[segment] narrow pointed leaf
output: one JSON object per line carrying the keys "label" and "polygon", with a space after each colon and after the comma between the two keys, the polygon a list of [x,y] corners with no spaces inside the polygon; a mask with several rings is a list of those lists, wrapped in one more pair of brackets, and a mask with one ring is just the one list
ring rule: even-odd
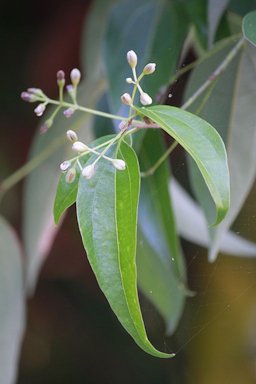
{"label": "narrow pointed leaf", "polygon": [[[254,102],[256,74],[255,67],[253,62],[256,58],[255,48],[250,44],[241,50],[225,72],[218,79],[212,92],[201,110],[200,115],[214,125],[221,135],[226,145],[230,170],[231,196],[231,203],[229,213],[219,227],[210,229],[211,246],[209,253],[209,260],[214,261],[218,253],[223,237],[230,227],[237,216],[251,188],[255,178],[256,168],[256,154],[255,150],[256,142],[255,126],[256,116],[256,111]],[[188,98],[198,86],[199,82],[199,77],[203,75],[206,79],[216,66],[220,64],[232,48],[234,43],[210,57],[205,59],[193,73],[190,80],[186,94]],[[194,164],[189,161],[189,169],[191,176],[193,189],[199,202],[202,206],[209,223],[212,219],[212,204],[208,192],[204,187],[200,176]],[[202,101],[205,95],[201,97],[193,108],[197,108]]]}
{"label": "narrow pointed leaf", "polygon": [[207,11],[208,19],[208,45],[210,48],[212,44],[221,18],[230,0],[208,0],[208,7]]}
{"label": "narrow pointed leaf", "polygon": [[14,384],[16,380],[21,343],[23,335],[25,323],[25,298],[23,280],[23,274],[22,257],[19,242],[13,230],[1,216],[0,219],[0,303],[0,354],[0,384]]}
{"label": "narrow pointed leaf", "polygon": [[99,162],[94,178],[87,180],[81,177],[79,184],[77,199],[77,212],[79,227],[88,258],[100,286],[114,312],[123,326],[141,348],[148,353],[158,357],[168,357],[172,356],[158,351],[152,346],[147,337],[142,317],[137,293],[136,256],[137,209],[138,203],[140,178],[137,158],[134,152],[124,141],[119,147],[113,146],[108,152],[108,156],[123,159],[126,163],[126,171],[117,171],[110,162],[103,160]]}
{"label": "narrow pointed leaf", "polygon": [[253,11],[249,13],[244,17],[242,27],[244,37],[251,43],[255,46],[256,46],[256,11]]}
{"label": "narrow pointed leaf", "polygon": [[[177,234],[175,221],[172,206],[168,189],[168,185],[170,176],[170,168],[167,162],[163,162],[161,166],[152,175],[142,178],[140,195],[139,214],[138,250],[137,255],[138,277],[139,286],[143,293],[152,303],[164,318],[168,334],[173,333],[181,316],[187,291],[186,287],[186,278],[185,265],[181,248]],[[142,171],[148,170],[166,150],[161,132],[154,130],[149,130],[143,139],[139,155],[140,164]]]}
{"label": "narrow pointed leaf", "polygon": [[215,203],[217,212],[216,218],[214,224],[218,224],[225,216],[229,208],[230,191],[229,190],[229,175],[226,152],[222,139],[215,129],[206,121],[193,114],[175,107],[167,106],[154,106],[146,108],[136,108],[137,112],[149,118],[156,123],[179,143],[189,153],[196,163],[202,175]]}

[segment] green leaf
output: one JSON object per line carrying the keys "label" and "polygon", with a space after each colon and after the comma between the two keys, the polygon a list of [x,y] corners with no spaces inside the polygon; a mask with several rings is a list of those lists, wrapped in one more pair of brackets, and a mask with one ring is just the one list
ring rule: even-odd
{"label": "green leaf", "polygon": [[99,284],[114,312],[123,326],[141,348],[148,353],[158,357],[169,357],[173,356],[158,351],[152,346],[147,337],[140,309],[137,290],[136,263],[136,245],[137,213],[140,178],[137,158],[134,151],[123,141],[119,148],[113,145],[108,152],[108,156],[120,158],[126,162],[126,171],[117,171],[109,161],[101,160],[98,164],[96,173],[92,179],[88,180],[81,178],[79,185],[77,199],[77,213],[80,231],[89,261]]}
{"label": "green leaf", "polygon": [[242,25],[243,34],[245,39],[246,39],[255,46],[256,46],[256,11],[252,11],[244,17]]}
{"label": "green leaf", "polygon": [[0,303],[0,343],[1,347],[0,352],[0,384],[13,384],[16,380],[21,343],[24,331],[25,323],[25,300],[23,280],[23,273],[22,256],[19,242],[16,235],[13,230],[1,216],[0,219]]}
{"label": "green leaf", "polygon": [[131,76],[131,69],[128,64],[126,58],[126,52],[132,49],[138,54],[138,71],[142,71],[143,67],[149,62],[157,62],[157,69],[155,74],[144,78],[145,91],[150,93],[155,98],[161,87],[166,86],[176,68],[182,46],[188,31],[188,21],[179,2],[151,0],[123,0],[118,2],[112,9],[110,13],[108,27],[105,38],[104,54],[108,79],[111,104],[111,110],[116,113],[120,107],[120,96],[131,89],[125,82],[125,78]]}
{"label": "green leaf", "polygon": [[[69,156],[70,143],[66,144],[65,133],[67,129],[79,130],[79,138],[87,143],[91,142],[92,136],[91,130],[92,118],[90,115],[77,112],[69,119],[64,118],[61,112],[56,118],[53,126],[44,136],[37,133],[33,142],[30,154],[30,160],[40,153],[43,153],[44,162],[31,173],[26,180],[25,188],[23,232],[25,252],[27,259],[27,275],[26,273],[27,287],[29,294],[33,292],[41,266],[48,253],[59,227],[55,227],[52,210],[59,177],[59,164]],[[78,99],[80,104],[93,108],[106,87],[105,79],[102,71],[101,58],[100,54],[101,50],[101,40],[105,30],[105,24],[110,5],[113,1],[94,1],[88,20],[91,20],[85,33],[86,41],[85,47],[86,51],[86,59],[85,68],[87,76],[85,81],[79,87]],[[100,18],[101,22],[97,23]]]}
{"label": "green leaf", "polygon": [[[206,119],[216,127],[223,138],[226,145],[230,169],[231,197],[231,203],[229,213],[219,227],[210,229],[211,245],[209,256],[210,261],[215,260],[223,237],[237,216],[251,188],[255,178],[256,166],[256,155],[255,151],[256,141],[255,129],[256,113],[254,99],[256,93],[254,85],[256,81],[256,71],[253,63],[256,59],[255,47],[249,45],[242,49],[226,70],[217,81],[213,90],[200,112],[201,116]],[[216,66],[221,63],[235,43],[229,46],[203,61],[193,73],[186,94],[188,98],[202,81],[202,77],[207,78]],[[213,209],[208,192],[204,187],[201,178],[193,164],[189,164],[193,189],[194,189],[197,199],[203,207],[208,222],[212,220],[212,213]],[[205,95],[202,96],[193,107],[196,109],[204,99]]]}
{"label": "green leaf", "polygon": [[[143,293],[153,304],[158,310],[165,320],[167,332],[170,334],[174,332],[182,313],[186,294],[186,277],[184,260],[177,233],[168,187],[170,175],[170,168],[167,162],[163,162],[161,166],[156,170],[154,174],[141,180],[141,188],[138,220],[139,224],[137,260],[139,286]],[[149,169],[158,159],[164,152],[166,148],[164,144],[162,134],[156,130],[150,130],[144,137],[141,147],[139,157],[140,164],[143,171]]]}
{"label": "green leaf", "polygon": [[[58,184],[55,198],[54,207],[54,219],[56,224],[58,224],[62,215],[69,207],[75,203],[77,195],[78,185],[79,180],[80,172],[79,168],[77,166],[77,172],[75,180],[71,183],[66,183],[66,173],[62,173]],[[114,137],[114,135],[107,135],[100,138],[90,143],[88,147],[95,147],[104,143]],[[90,157],[90,154],[80,157],[80,163],[83,167]]]}
{"label": "green leaf", "polygon": [[230,0],[208,0],[208,7],[207,11],[208,17],[208,46],[211,47],[214,40],[215,35],[221,18]]}
{"label": "green leaf", "polygon": [[183,146],[186,151],[190,154],[195,161],[200,171],[211,194],[216,206],[217,213],[215,221],[215,225],[219,223],[225,216],[229,208],[229,200],[230,196],[229,185],[229,175],[226,152],[222,139],[215,129],[208,123],[204,120],[193,114],[175,107],[167,106],[153,106],[146,108],[136,108],[137,112],[149,118],[156,123],[179,143]]}

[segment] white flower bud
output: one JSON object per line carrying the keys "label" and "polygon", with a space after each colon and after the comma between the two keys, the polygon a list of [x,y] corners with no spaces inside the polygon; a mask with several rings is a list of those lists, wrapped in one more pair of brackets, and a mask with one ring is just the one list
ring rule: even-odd
{"label": "white flower bud", "polygon": [[52,126],[53,122],[53,121],[51,118],[47,120],[40,128],[40,134],[45,134],[50,127]]}
{"label": "white flower bud", "polygon": [[66,89],[69,95],[72,97],[74,92],[74,88],[72,84],[68,84],[66,87]]}
{"label": "white flower bud", "polygon": [[36,102],[38,99],[36,95],[32,93],[28,92],[22,92],[21,95],[22,100],[28,102]]}
{"label": "white flower bud", "polygon": [[81,77],[81,73],[79,69],[75,68],[71,71],[70,76],[70,78],[73,85],[76,86],[79,84]]}
{"label": "white flower bud", "polygon": [[152,104],[152,99],[148,94],[143,92],[142,94],[141,92],[140,99],[141,103],[144,105],[148,105]]}
{"label": "white flower bud", "polygon": [[119,129],[120,131],[124,131],[127,127],[127,122],[125,121],[121,121],[119,124]]}
{"label": "white flower bud", "polygon": [[154,63],[149,63],[144,67],[143,72],[146,75],[152,74],[155,70],[156,68],[156,64]]}
{"label": "white flower bud", "polygon": [[131,68],[135,68],[137,64],[137,57],[136,53],[132,50],[131,50],[127,52],[127,60]]}
{"label": "white flower bud", "polygon": [[66,109],[66,111],[65,109],[63,113],[66,118],[70,118],[73,114],[74,113],[74,109],[70,107]]}
{"label": "white flower bud", "polygon": [[113,158],[112,163],[117,170],[125,170],[126,166],[126,165],[125,161],[124,161],[120,159],[114,159]]}
{"label": "white flower bud", "polygon": [[34,110],[35,114],[39,117],[42,116],[46,108],[45,104],[39,104]]}
{"label": "white flower bud", "polygon": [[129,105],[132,105],[132,100],[130,94],[126,93],[125,93],[121,96],[121,100],[123,104],[131,106]]}
{"label": "white flower bud", "polygon": [[84,177],[89,180],[90,179],[94,176],[95,172],[95,165],[93,164],[91,164],[87,166],[82,170],[82,173],[83,177]]}
{"label": "white flower bud", "polygon": [[67,138],[70,142],[74,143],[74,142],[78,141],[78,137],[76,133],[72,130],[68,130],[66,133]]}
{"label": "white flower bud", "polygon": [[58,86],[63,87],[64,87],[65,83],[65,74],[63,70],[59,70],[57,73],[57,82]]}
{"label": "white flower bud", "polygon": [[38,88],[29,88],[28,87],[27,92],[37,96],[43,97],[45,96],[42,90]]}
{"label": "white flower bud", "polygon": [[72,148],[75,152],[84,152],[88,150],[88,147],[83,143],[79,141],[77,141],[73,143]]}
{"label": "white flower bud", "polygon": [[76,169],[73,167],[71,168],[67,171],[65,179],[67,183],[73,183],[75,179],[76,175]]}
{"label": "white flower bud", "polygon": [[130,78],[126,78],[126,82],[129,84],[134,84],[134,83],[133,79],[129,77]]}
{"label": "white flower bud", "polygon": [[60,169],[62,172],[66,172],[70,167],[71,166],[71,162],[67,160],[65,161],[64,162],[60,164]]}

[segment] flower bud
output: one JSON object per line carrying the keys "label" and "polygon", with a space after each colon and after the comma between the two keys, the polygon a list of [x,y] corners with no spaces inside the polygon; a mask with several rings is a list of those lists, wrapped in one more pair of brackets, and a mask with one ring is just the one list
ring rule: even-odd
{"label": "flower bud", "polygon": [[124,93],[121,97],[121,100],[123,104],[131,106],[129,105],[132,105],[132,101],[131,97],[128,93]]}
{"label": "flower bud", "polygon": [[43,97],[45,96],[42,90],[38,88],[28,88],[27,91],[28,92],[34,95],[38,96]]}
{"label": "flower bud", "polygon": [[126,166],[126,165],[125,161],[124,161],[120,159],[114,159],[113,158],[112,163],[117,170],[125,170]]}
{"label": "flower bud", "polygon": [[72,96],[73,96],[74,88],[72,84],[68,84],[66,87],[66,89],[69,95]]}
{"label": "flower bud", "polygon": [[66,133],[67,139],[71,142],[73,143],[78,141],[78,137],[76,133],[72,130],[68,130]]}
{"label": "flower bud", "polygon": [[76,177],[76,169],[73,167],[71,168],[67,171],[65,179],[68,184],[73,183]]}
{"label": "flower bud", "polygon": [[73,114],[74,113],[74,109],[70,107],[66,109],[66,111],[65,109],[63,113],[66,118],[70,118]]}
{"label": "flower bud", "polygon": [[93,164],[91,164],[87,166],[82,170],[82,176],[89,180],[90,179],[94,176],[95,172],[95,165]]}
{"label": "flower bud", "polygon": [[148,63],[144,68],[143,70],[143,74],[146,75],[152,74],[155,70],[156,68],[156,64],[154,63]]}
{"label": "flower bud", "polygon": [[39,104],[34,110],[35,114],[39,117],[42,116],[46,108],[45,104]]}
{"label": "flower bud", "polygon": [[127,122],[125,121],[121,121],[119,124],[119,129],[120,131],[124,131],[127,127]]}
{"label": "flower bud", "polygon": [[47,120],[40,128],[40,134],[42,134],[46,133],[48,129],[52,126],[53,122],[53,121],[51,118]]}
{"label": "flower bud", "polygon": [[22,92],[21,95],[20,95],[23,101],[32,102],[36,102],[38,99],[36,95],[28,92]]}
{"label": "flower bud", "polygon": [[137,64],[137,57],[136,53],[132,50],[131,50],[127,52],[127,60],[131,68],[135,68]]}
{"label": "flower bud", "polygon": [[132,78],[126,78],[126,82],[129,84],[134,84],[134,82]]}
{"label": "flower bud", "polygon": [[65,83],[65,74],[63,70],[59,70],[57,73],[57,82],[58,86],[60,86],[64,87]]}
{"label": "flower bud", "polygon": [[148,94],[143,92],[142,94],[141,92],[140,99],[141,103],[144,105],[148,105],[152,104],[152,99]]}
{"label": "flower bud", "polygon": [[71,166],[71,162],[67,160],[63,162],[60,164],[60,169],[62,172],[66,172],[70,167]]}
{"label": "flower bud", "polygon": [[88,150],[88,147],[83,143],[79,141],[77,141],[73,143],[72,148],[75,152],[84,152]]}
{"label": "flower bud", "polygon": [[79,84],[81,77],[81,73],[79,69],[75,68],[71,71],[70,76],[70,78],[73,85],[76,86]]}

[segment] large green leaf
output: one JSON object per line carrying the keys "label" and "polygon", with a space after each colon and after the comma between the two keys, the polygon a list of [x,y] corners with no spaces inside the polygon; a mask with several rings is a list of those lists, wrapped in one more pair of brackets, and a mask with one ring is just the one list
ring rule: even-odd
{"label": "large green leaf", "polygon": [[[158,310],[165,320],[167,332],[172,333],[175,329],[182,313],[186,294],[185,286],[186,282],[185,266],[181,249],[177,235],[176,227],[168,189],[168,185],[170,176],[170,170],[167,162],[164,162],[150,177],[142,178],[139,209],[139,224],[137,262],[138,268],[138,278],[139,286],[142,291]],[[144,171],[150,168],[164,152],[166,148],[163,142],[163,138],[160,131],[155,130],[151,130],[144,136],[139,155],[141,169]]]}
{"label": "large green leaf", "polygon": [[[247,45],[237,56],[217,81],[211,94],[201,110],[200,115],[209,121],[216,127],[223,138],[226,145],[230,170],[231,194],[231,204],[229,213],[217,229],[211,228],[210,233],[212,243],[209,255],[209,259],[213,261],[216,257],[223,237],[235,219],[241,208],[249,192],[255,177],[256,167],[256,155],[255,151],[256,139],[255,129],[256,113],[254,102],[256,74],[254,62],[256,58],[255,47]],[[213,70],[226,56],[229,48],[225,48],[203,62],[193,73],[187,89],[187,97],[189,97],[202,81],[202,77],[207,78]],[[208,192],[204,187],[201,178],[193,164],[189,164],[193,188],[196,194],[198,200],[204,209],[208,222],[212,221],[212,204]],[[193,107],[193,111],[198,108],[205,95],[202,96]],[[233,43],[229,49],[233,47]]]}
{"label": "large green leaf", "polygon": [[21,341],[22,341],[25,323],[25,300],[23,278],[23,270],[21,249],[16,235],[13,230],[1,216],[0,218],[0,302],[0,343],[1,347],[0,352],[0,384],[14,384],[16,379]]}
{"label": "large green leaf", "polygon": [[193,114],[175,107],[167,106],[154,106],[146,108],[136,108],[138,113],[149,118],[156,123],[179,143],[183,146],[185,150],[189,153],[196,163],[202,175],[216,205],[217,213],[215,223],[217,225],[225,216],[229,207],[229,175],[226,152],[222,139],[215,129],[208,123],[204,120]]}
{"label": "large green leaf", "polygon": [[244,17],[242,27],[244,37],[255,46],[256,46],[256,11],[252,11],[254,12],[251,12]]}
{"label": "large green leaf", "polygon": [[[66,119],[60,114],[56,117],[53,127],[44,135],[36,134],[32,147],[30,158],[36,157],[39,153],[44,152],[45,161],[31,173],[27,179],[25,185],[23,238],[24,236],[25,249],[27,260],[27,267],[26,276],[28,291],[33,292],[41,265],[47,255],[58,228],[55,226],[52,211],[54,202],[54,198],[59,178],[59,165],[68,155],[70,145],[65,144],[65,131],[71,128],[75,130],[79,129],[80,138],[85,140],[88,144],[92,138],[90,130],[92,121],[91,116],[77,113],[70,119]],[[112,1],[102,1],[94,1],[89,18],[90,22],[85,34],[86,38],[86,73],[87,77],[85,81],[79,86],[80,90],[78,99],[80,103],[93,108],[106,86],[102,72],[102,67],[99,61],[100,59],[101,41],[104,34],[107,15]],[[97,23],[100,17],[101,22]],[[93,62],[89,59],[94,58]]]}
{"label": "large green leaf", "polygon": [[126,59],[126,52],[132,49],[138,54],[138,71],[142,70],[144,66],[148,61],[157,63],[157,70],[154,75],[145,77],[145,89],[154,98],[162,86],[166,86],[177,65],[183,43],[188,31],[188,24],[186,16],[182,11],[180,3],[175,1],[160,0],[122,0],[117,3],[111,11],[109,18],[109,22],[105,40],[105,59],[108,79],[110,90],[111,108],[115,113],[120,107],[120,96],[130,88],[125,82],[125,78],[131,76],[131,70]]}
{"label": "large green leaf", "polygon": [[136,261],[136,245],[137,213],[140,179],[137,157],[134,152],[124,141],[120,146],[113,146],[108,152],[108,156],[120,158],[126,162],[126,170],[121,172],[115,170],[111,163],[103,160],[98,163],[98,167],[93,178],[89,180],[81,178],[79,185],[77,199],[77,213],[80,230],[88,258],[100,286],[117,317],[127,331],[141,348],[152,355],[160,357],[170,357],[171,355],[159,352],[152,346],[147,337],[140,309],[137,290]]}

